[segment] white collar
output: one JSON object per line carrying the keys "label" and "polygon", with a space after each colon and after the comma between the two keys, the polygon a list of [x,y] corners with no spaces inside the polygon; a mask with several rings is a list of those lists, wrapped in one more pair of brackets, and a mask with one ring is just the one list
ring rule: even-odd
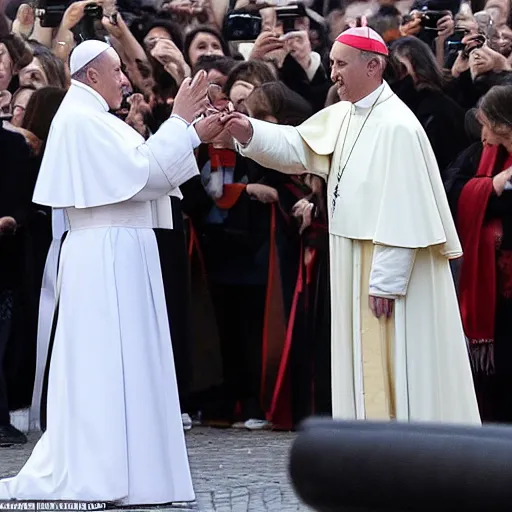
{"label": "white collar", "polygon": [[384,80],[381,85],[371,93],[354,104],[355,108],[361,108],[366,109],[372,107],[374,103],[377,99],[383,90],[385,86]]}
{"label": "white collar", "polygon": [[87,92],[97,99],[105,111],[109,112],[109,107],[107,103],[103,97],[96,91],[89,86],[83,83],[73,79],[71,81],[72,86],[74,86]]}

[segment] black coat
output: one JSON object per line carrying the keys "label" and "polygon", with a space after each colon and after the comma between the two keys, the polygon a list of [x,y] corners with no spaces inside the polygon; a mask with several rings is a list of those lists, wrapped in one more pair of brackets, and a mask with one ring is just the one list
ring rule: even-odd
{"label": "black coat", "polygon": [[[23,136],[7,130],[1,126],[0,131],[0,153],[1,157],[0,170],[0,217],[9,216],[14,218],[19,225],[26,224],[31,208],[31,190],[30,163],[31,157],[29,148]],[[16,235],[12,236],[0,236],[0,290],[14,285],[17,281],[20,269],[19,262],[16,252]]]}
{"label": "black coat", "polygon": [[414,113],[423,127],[429,139],[441,171],[445,169],[470,143],[465,130],[465,111],[453,100],[441,91],[427,88],[416,89],[411,78],[407,77],[393,85],[394,91],[400,98]]}
{"label": "black coat", "polygon": [[319,67],[312,80],[309,80],[305,70],[302,67],[294,58],[289,55],[284,60],[283,65],[280,70],[280,78],[283,83],[310,103],[315,113],[324,108],[328,92],[332,84],[322,64]]}
{"label": "black coat", "polygon": [[13,294],[13,316],[4,359],[0,364],[3,369],[7,386],[9,409],[14,410],[28,406],[31,402],[35,369],[38,312],[41,283],[47,251],[51,242],[51,218],[48,211],[32,203],[32,197],[39,167],[40,159],[33,156],[23,136],[0,127],[0,153],[1,157],[0,172],[0,217],[7,216],[15,217],[18,227],[14,235],[0,236],[0,290],[10,290]]}

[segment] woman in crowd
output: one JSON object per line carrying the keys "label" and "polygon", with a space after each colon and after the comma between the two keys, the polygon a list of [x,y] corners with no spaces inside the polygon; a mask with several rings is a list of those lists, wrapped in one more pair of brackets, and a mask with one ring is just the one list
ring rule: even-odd
{"label": "woman in crowd", "polygon": [[414,37],[402,37],[394,42],[391,47],[391,58],[397,60],[401,65],[400,74],[397,81],[393,85],[393,90],[403,100],[416,116],[425,130],[433,149],[440,169],[444,169],[460,152],[468,146],[468,141],[464,129],[465,111],[444,92],[446,85],[446,80],[441,69],[429,47],[422,41]]}
{"label": "woman in crowd", "polygon": [[479,106],[478,116],[482,126],[482,146],[476,146],[466,153],[464,160],[458,163],[458,171],[449,190],[449,195],[462,244],[464,253],[460,275],[459,290],[461,311],[466,335],[469,342],[481,415],[484,422],[512,422],[512,408],[510,400],[512,389],[512,350],[509,342],[511,335],[510,319],[512,314],[512,226],[510,222],[512,211],[512,187],[510,182],[512,175],[512,86],[495,86],[483,97]]}
{"label": "woman in crowd", "polygon": [[[4,122],[0,121],[0,153],[1,157],[0,176],[0,446],[26,443],[26,437],[10,423],[10,411],[28,405],[25,386],[21,392],[11,384],[14,377],[30,382],[30,373],[34,366],[29,364],[29,375],[25,373],[26,367],[20,362],[35,355],[35,344],[31,347],[30,340],[16,339],[14,325],[20,321],[16,308],[22,299],[22,284],[25,276],[24,259],[29,255],[24,250],[21,237],[17,231],[27,221],[31,207],[30,148],[23,136],[6,127]],[[32,60],[31,52],[20,38],[14,35],[3,33],[0,20],[0,93],[7,91],[17,71]]]}
{"label": "woman in crowd", "polygon": [[[298,230],[301,234],[300,261],[291,302],[287,288],[292,276],[282,280],[285,303],[287,329],[280,360],[278,374],[273,387],[269,416],[275,426],[291,428],[311,414],[331,414],[330,343],[330,307],[326,186],[320,178],[309,175],[302,177],[286,177],[281,174],[270,174],[271,183],[279,190],[286,189],[291,195],[280,193],[277,219],[280,224],[276,230],[278,237],[289,231],[292,237]],[[289,89],[282,82],[270,82],[255,88],[246,100],[246,105],[249,115],[254,118],[278,124],[297,126],[306,120],[311,114],[311,108],[303,98]],[[314,206],[314,216],[310,206],[305,220],[300,216],[297,224],[285,213],[290,210],[290,204],[285,204],[286,200],[293,202],[298,201],[292,212],[304,201]],[[284,243],[281,252],[281,264],[288,266],[296,258],[296,254],[283,254],[288,249],[296,250],[296,244]],[[286,276],[287,270],[283,270],[282,275]]]}
{"label": "woman in crowd", "polygon": [[[36,368],[40,368],[40,363],[36,365],[36,346],[38,361],[43,356],[36,339],[50,339],[42,335],[44,331],[38,328],[38,314],[45,262],[52,238],[51,226],[52,218],[52,209],[31,203],[24,220],[17,229],[16,238],[21,270],[17,288],[17,299],[13,305],[13,317],[10,336],[10,342],[13,346],[25,348],[13,354],[6,379],[11,398],[11,409],[26,407],[32,403],[32,398]],[[34,92],[27,105],[26,113],[21,127],[33,136],[33,140],[37,139],[38,143],[33,145],[26,171],[30,198],[35,186],[52,120],[66,92],[64,89],[53,87],[44,87]],[[39,321],[45,320],[44,315],[39,317]],[[16,364],[12,363],[15,358]]]}
{"label": "woman in crowd", "polygon": [[184,45],[184,57],[188,64],[193,68],[197,63],[199,58],[204,55],[231,56],[229,47],[219,31],[213,27],[205,25],[201,25],[188,32],[185,38]]}
{"label": "woman in crowd", "polygon": [[190,75],[190,67],[185,61],[183,54],[183,39],[182,32],[179,26],[173,22],[169,14],[163,13],[158,16],[152,13],[147,13],[131,22],[131,30],[135,38],[145,52],[146,62],[138,61],[139,72],[146,83],[138,85],[145,88],[141,91],[151,108],[151,117],[147,120],[151,132],[156,132],[159,127],[172,113],[172,102],[183,80]]}
{"label": "woman in crowd", "polygon": [[35,90],[35,88],[31,86],[27,86],[25,87],[21,87],[13,94],[11,102],[11,109],[12,115],[11,124],[16,127],[21,127],[26,110],[27,104],[30,98]]}
{"label": "woman in crowd", "polygon": [[34,41],[30,41],[29,44],[33,53],[33,58],[31,62],[20,70],[19,75],[20,86],[25,87],[29,86],[37,89],[40,88],[50,86],[62,88],[67,88],[69,83],[64,64],[47,48],[43,45]]}
{"label": "woman in crowd", "polygon": [[239,63],[231,72],[224,86],[224,93],[230,100],[236,110],[243,113],[248,113],[245,104],[245,100],[255,88],[263,84],[277,80],[277,76],[271,66],[262,61],[254,60]]}

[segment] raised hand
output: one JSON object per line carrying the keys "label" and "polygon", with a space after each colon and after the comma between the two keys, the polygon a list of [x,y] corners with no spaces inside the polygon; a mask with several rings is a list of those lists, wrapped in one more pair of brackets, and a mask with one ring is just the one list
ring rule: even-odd
{"label": "raised hand", "polygon": [[176,81],[179,86],[181,84],[186,76],[190,75],[190,69],[186,63],[182,54],[173,41],[166,39],[159,39],[150,51],[152,57],[160,63],[164,68]]}
{"label": "raised hand", "polygon": [[33,29],[35,20],[35,15],[34,8],[27,4],[22,4],[18,9],[15,21],[13,22],[12,29],[13,32],[23,35],[27,37],[30,35]]}
{"label": "raised hand", "polygon": [[183,82],[173,102],[173,113],[179,116],[190,123],[205,111],[209,103],[207,93],[208,81],[206,72],[202,70],[195,75],[194,79],[186,78]]}
{"label": "raised hand", "polygon": [[282,49],[284,45],[283,41],[280,40],[280,36],[270,31],[261,32],[257,39],[255,40],[253,48],[250,55],[250,60],[262,59],[266,57],[270,53],[276,50]]}
{"label": "raised hand", "polygon": [[145,121],[147,116],[151,111],[151,107],[145,100],[143,95],[137,92],[128,98],[128,102],[130,105],[130,109],[125,121],[128,124],[134,128],[139,133],[143,136],[145,136],[147,129]]}
{"label": "raised hand", "polygon": [[306,70],[311,66],[311,56],[312,50],[308,32],[306,30],[287,33],[279,39],[284,40],[285,48],[292,57]]}
{"label": "raised hand", "polygon": [[70,4],[66,10],[63,16],[61,23],[61,27],[68,30],[72,30],[82,19],[84,15],[84,10],[87,5],[92,4],[97,4],[102,5],[102,0],[80,0]]}
{"label": "raised hand", "polygon": [[438,38],[444,40],[451,36],[454,32],[455,23],[452,15],[448,14],[437,21]]}

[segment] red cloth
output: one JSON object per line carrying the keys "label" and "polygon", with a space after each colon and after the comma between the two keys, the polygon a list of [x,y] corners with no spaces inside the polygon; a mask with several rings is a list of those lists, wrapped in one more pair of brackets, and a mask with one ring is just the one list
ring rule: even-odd
{"label": "red cloth", "polygon": [[231,209],[238,201],[243,191],[246,190],[246,185],[241,183],[236,183],[232,184],[224,184],[224,192],[221,198],[216,201],[216,205],[220,208],[226,210]]}
{"label": "red cloth", "polygon": [[[464,255],[460,278],[460,306],[463,324],[466,336],[474,343],[489,343],[493,341],[495,325],[496,297],[496,250],[503,230],[500,219],[494,219],[484,223],[485,214],[490,197],[494,192],[492,179],[499,151],[498,146],[486,146],[483,151],[478,170],[475,176],[464,187],[460,195],[457,212],[457,224]],[[511,162],[510,156],[506,164]]]}
{"label": "red cloth", "polygon": [[[216,148],[212,145],[209,145],[208,149],[211,166],[211,172],[217,172],[229,168],[234,169],[236,162],[236,154],[233,150]],[[234,183],[232,184],[224,184],[222,197],[216,200],[216,205],[220,208],[225,210],[230,209],[237,203],[242,193],[246,188],[246,185],[241,183]]]}
{"label": "red cloth", "polygon": [[236,163],[236,153],[230,149],[226,149],[216,148],[212,145],[209,145],[208,148],[209,157],[211,162],[211,166],[212,172],[216,171],[223,168],[234,168]]}

